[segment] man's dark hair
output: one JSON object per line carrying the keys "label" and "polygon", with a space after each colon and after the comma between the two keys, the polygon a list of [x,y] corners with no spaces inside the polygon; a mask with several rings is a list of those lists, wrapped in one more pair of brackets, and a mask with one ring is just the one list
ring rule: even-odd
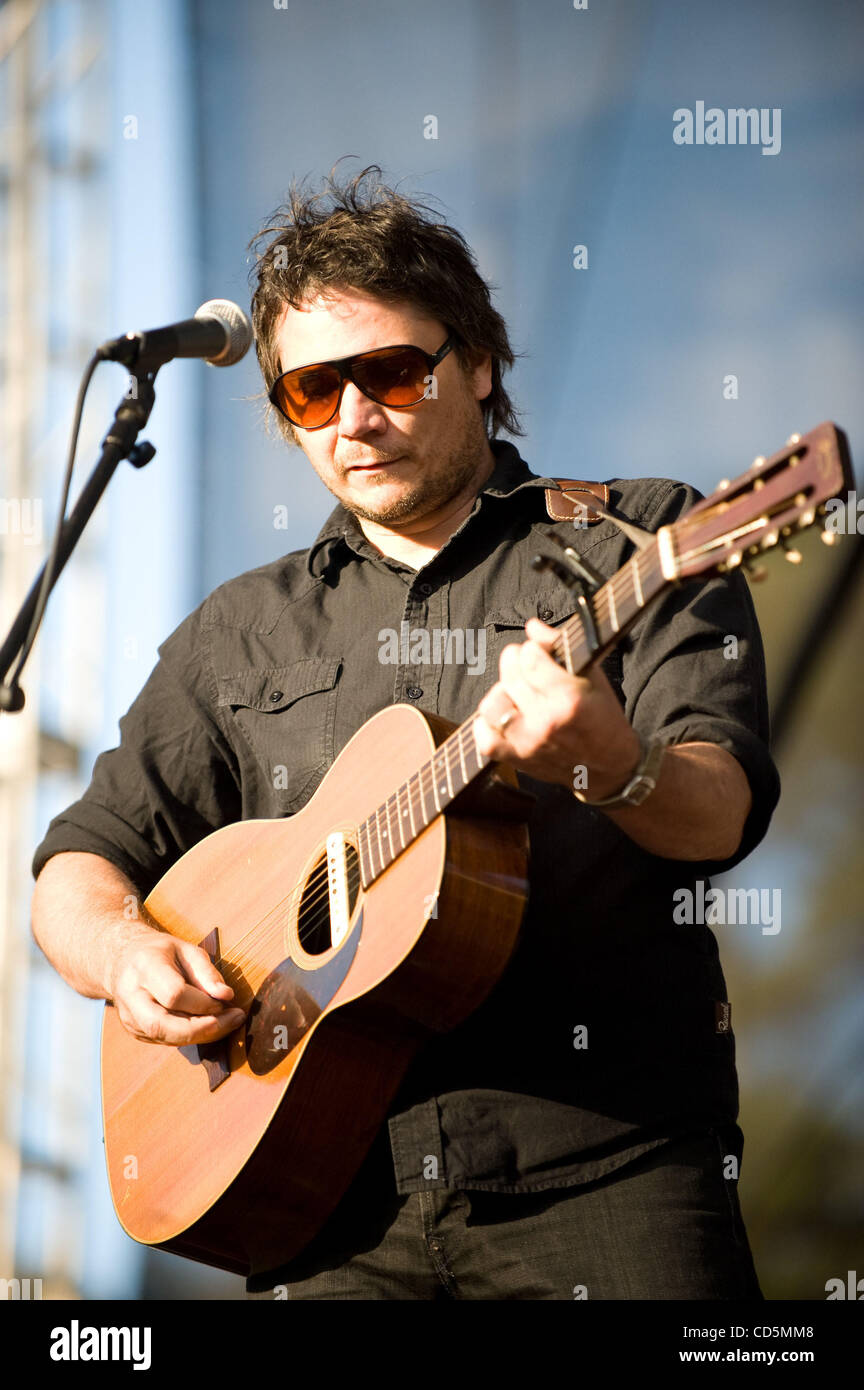
{"label": "man's dark hair", "polygon": [[[381,299],[407,301],[457,333],[456,353],[463,368],[469,369],[488,352],[492,360],[492,388],[481,404],[487,436],[494,437],[501,430],[521,436],[518,416],[502,383],[502,372],[515,362],[504,320],[491,304],[490,288],[477,271],[475,258],[463,236],[446,222],[434,220],[437,214],[430,205],[405,197],[380,182],[381,168],[372,164],[341,186],[332,169],[320,193],[307,192],[292,179],[287,199],[249,243],[258,257],[249,275],[255,286],[252,301],[252,319],[258,358],[268,392],[282,369],[275,343],[276,327],[287,304],[297,308],[307,299],[332,288],[363,290]],[[295,431],[279,412],[273,412],[284,436],[297,443]]]}

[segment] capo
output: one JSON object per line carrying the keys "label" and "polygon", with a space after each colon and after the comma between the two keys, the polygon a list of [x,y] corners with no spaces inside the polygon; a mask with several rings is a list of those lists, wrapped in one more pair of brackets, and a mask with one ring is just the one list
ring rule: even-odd
{"label": "capo", "polygon": [[582,621],[584,637],[589,653],[589,657],[593,657],[600,647],[600,641],[593,609],[588,597],[580,593],[576,599]]}
{"label": "capo", "polygon": [[537,553],[532,559],[531,564],[536,571],[550,570],[572,591],[579,585],[581,590],[576,596],[576,603],[581,617],[585,642],[591,657],[601,646],[594,612],[590,599],[582,590],[582,586],[586,587],[591,597],[604,582],[602,576],[581,556],[551,531],[544,531],[545,535],[562,550],[562,559]]}
{"label": "capo", "polygon": [[[556,544],[562,552],[562,559],[536,554],[531,561],[532,567],[539,571],[549,569],[572,591],[578,583],[588,589],[588,596],[580,589],[575,599],[581,617],[585,641],[592,658],[601,646],[595,616],[590,598],[604,582],[603,577],[571,547],[567,545],[552,530],[544,530],[545,536]],[[605,501],[600,499],[590,488],[574,485],[565,488],[557,487],[564,497],[572,499],[573,494],[581,493],[590,500],[590,510],[613,522],[638,549],[645,549],[657,540],[653,534],[622,517]],[[584,507],[588,508],[588,503],[580,503]]]}
{"label": "capo", "polygon": [[565,544],[554,531],[546,529],[543,534],[559,548],[566,566],[550,557],[535,556],[531,565],[538,570],[549,568],[572,589],[577,580],[586,585],[592,594],[605,582],[604,577],[569,545]]}

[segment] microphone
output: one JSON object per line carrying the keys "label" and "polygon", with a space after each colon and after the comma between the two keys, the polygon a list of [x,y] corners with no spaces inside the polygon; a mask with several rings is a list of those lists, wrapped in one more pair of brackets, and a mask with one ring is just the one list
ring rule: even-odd
{"label": "microphone", "polygon": [[99,347],[97,354],[101,360],[117,362],[138,372],[155,370],[173,358],[204,358],[210,365],[222,367],[236,363],[246,354],[253,340],[252,327],[247,317],[237,304],[224,299],[212,299],[203,304],[193,317],[164,327],[142,332],[130,332],[116,339],[108,340]]}

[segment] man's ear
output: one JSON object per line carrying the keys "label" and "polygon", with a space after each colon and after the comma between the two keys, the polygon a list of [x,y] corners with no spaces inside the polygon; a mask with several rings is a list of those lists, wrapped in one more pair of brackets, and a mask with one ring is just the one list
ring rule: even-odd
{"label": "man's ear", "polygon": [[492,359],[490,354],[482,348],[472,348],[467,350],[468,365],[466,371],[471,381],[475,396],[479,402],[487,398],[492,389]]}

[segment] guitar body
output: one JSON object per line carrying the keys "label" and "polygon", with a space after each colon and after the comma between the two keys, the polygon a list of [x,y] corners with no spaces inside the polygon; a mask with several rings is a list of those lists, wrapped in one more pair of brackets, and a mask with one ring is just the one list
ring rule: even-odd
{"label": "guitar body", "polygon": [[111,1003],[105,1008],[102,1039],[102,1084],[106,1158],[114,1207],[125,1230],[138,1241],[244,1275],[270,1269],[298,1254],[323,1225],[360,1166],[419,1047],[433,1035],[454,1028],[482,1003],[500,977],[515,949],[527,894],[527,831],[522,821],[442,813],[365,889],[355,873],[347,926],[330,941],[325,848],[328,836],[340,831],[350,846],[358,824],[429,756],[453,726],[399,704],[369,720],[341,752],[308,805],[291,818],[241,821],[210,834],[178,861],[152,890],[144,905],[167,932],[207,949],[249,1013],[245,1024],[221,1044],[182,1048],[138,1042],[122,1026]]}

